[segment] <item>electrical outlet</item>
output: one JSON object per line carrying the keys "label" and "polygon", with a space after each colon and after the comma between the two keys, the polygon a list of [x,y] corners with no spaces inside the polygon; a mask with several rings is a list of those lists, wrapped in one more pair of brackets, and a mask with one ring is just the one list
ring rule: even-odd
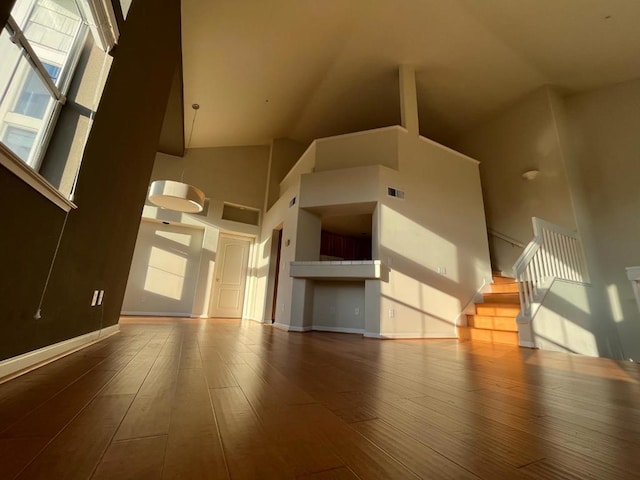
{"label": "electrical outlet", "polygon": [[355,315],[359,315],[360,314],[360,310],[359,307],[355,307],[354,309],[354,313]]}
{"label": "electrical outlet", "polygon": [[439,266],[437,269],[438,273],[442,275],[446,275],[447,273],[446,267],[442,266]]}
{"label": "electrical outlet", "polygon": [[395,309],[393,308],[389,308],[389,318],[394,318],[395,316]]}
{"label": "electrical outlet", "polygon": [[98,298],[99,292],[98,290],[94,290],[91,302],[91,306],[93,307],[96,306]]}
{"label": "electrical outlet", "polygon": [[104,293],[105,292],[104,290],[100,290],[98,295],[97,304],[98,305],[102,305],[103,301]]}

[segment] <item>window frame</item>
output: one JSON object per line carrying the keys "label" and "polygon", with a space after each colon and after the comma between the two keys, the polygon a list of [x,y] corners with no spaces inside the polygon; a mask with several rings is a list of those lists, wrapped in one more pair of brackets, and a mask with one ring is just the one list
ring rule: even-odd
{"label": "window frame", "polygon": [[[43,177],[39,172],[61,111],[67,100],[66,96],[83,50],[87,42],[87,37],[91,34],[104,52],[108,54],[115,45],[119,36],[119,30],[112,3],[108,0],[92,0],[80,1],[76,0],[80,21],[74,36],[74,42],[63,64],[53,66],[60,68],[57,80],[52,80],[44,64],[14,17],[14,9],[10,12],[5,25],[0,26],[8,34],[9,38],[20,50],[20,62],[27,61],[29,70],[36,73],[53,101],[52,106],[48,106],[42,119],[41,130],[35,138],[29,160],[22,160],[18,154],[2,141],[5,132],[10,126],[27,130],[27,126],[8,121],[0,133],[0,164],[66,212],[77,207],[71,200]],[[37,5],[36,0],[29,8],[24,27],[27,28],[32,9]],[[18,102],[21,92],[19,92],[13,102]],[[15,115],[25,115],[17,112],[10,112]],[[11,87],[12,80],[7,84],[7,88]]]}

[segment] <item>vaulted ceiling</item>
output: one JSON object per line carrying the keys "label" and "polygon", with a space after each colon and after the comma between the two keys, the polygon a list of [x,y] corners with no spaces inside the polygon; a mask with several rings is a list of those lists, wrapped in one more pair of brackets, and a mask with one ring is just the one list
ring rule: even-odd
{"label": "vaulted ceiling", "polygon": [[637,24],[640,17],[640,0],[182,0],[185,131],[188,139],[193,118],[192,103],[201,104],[190,147],[266,144],[273,138],[292,138],[298,141],[400,123],[397,65],[412,64],[416,70],[421,134],[449,144],[457,135],[528,92],[547,83],[571,93],[640,77],[640,37]]}

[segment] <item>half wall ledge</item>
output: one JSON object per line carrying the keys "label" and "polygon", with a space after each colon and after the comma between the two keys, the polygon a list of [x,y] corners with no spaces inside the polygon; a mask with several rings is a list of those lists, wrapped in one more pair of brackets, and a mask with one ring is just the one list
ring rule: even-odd
{"label": "half wall ledge", "polygon": [[300,278],[320,280],[355,280],[376,279],[383,280],[388,277],[388,269],[382,264],[380,260],[350,260],[346,261],[292,261],[290,264],[290,276],[294,278]]}

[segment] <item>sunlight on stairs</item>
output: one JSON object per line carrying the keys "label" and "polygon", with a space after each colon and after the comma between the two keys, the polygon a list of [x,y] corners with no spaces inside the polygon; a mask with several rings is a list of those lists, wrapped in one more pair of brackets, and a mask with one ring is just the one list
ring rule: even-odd
{"label": "sunlight on stairs", "polygon": [[516,318],[520,310],[518,291],[518,286],[514,279],[500,276],[494,274],[490,293],[483,294],[484,303],[476,303],[476,314],[467,316],[467,326],[458,328],[459,340],[465,340],[480,341],[500,344],[519,345]]}

